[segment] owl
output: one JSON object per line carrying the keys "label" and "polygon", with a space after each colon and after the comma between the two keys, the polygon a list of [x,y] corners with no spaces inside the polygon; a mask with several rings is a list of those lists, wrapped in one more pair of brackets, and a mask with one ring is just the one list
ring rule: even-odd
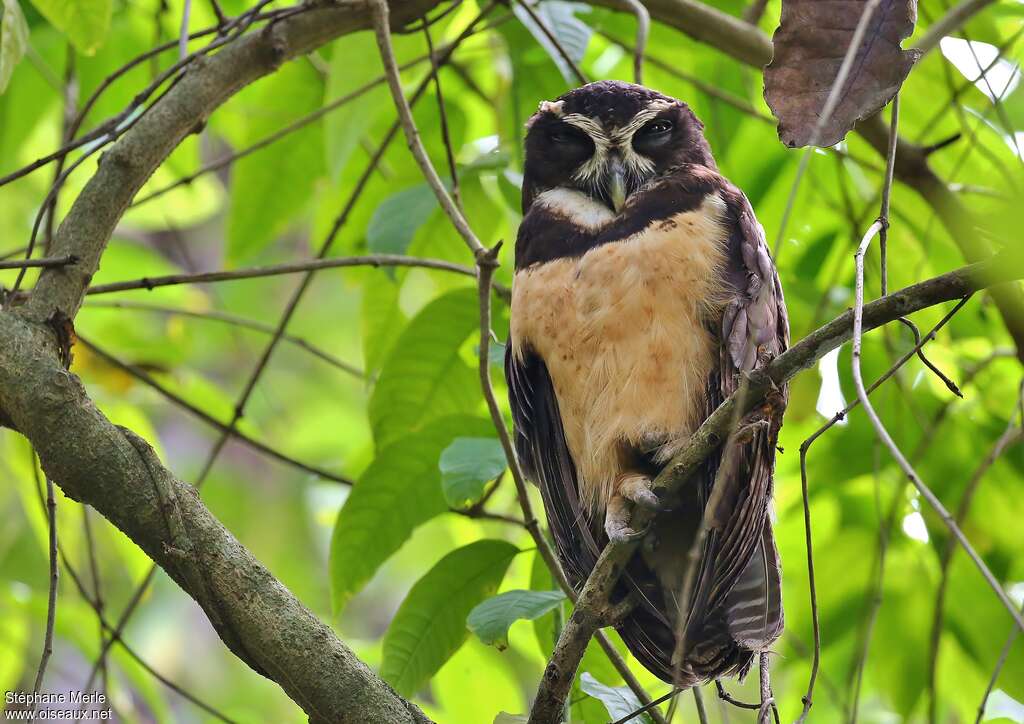
{"label": "owl", "polygon": [[[730,441],[706,462],[678,500],[660,500],[650,482],[717,406],[738,389],[744,376],[781,353],[788,345],[788,323],[781,286],[759,224],[745,195],[719,173],[700,121],[685,103],[638,85],[601,80],[542,103],[527,124],[521,222],[516,243],[510,329],[505,364],[518,455],[527,476],[539,486],[559,558],[573,586],[581,589],[605,543],[630,538],[632,513],[638,506],[659,511],[620,582],[616,596],[633,595],[638,605],[615,626],[633,655],[660,679],[684,687],[747,671],[756,654],[767,650],[783,631],[779,559],[770,522],[774,459],[785,390],[769,421]],[[724,487],[703,544],[688,605],[681,600],[691,550],[717,475]],[[679,631],[685,632],[684,661],[672,661]]]}

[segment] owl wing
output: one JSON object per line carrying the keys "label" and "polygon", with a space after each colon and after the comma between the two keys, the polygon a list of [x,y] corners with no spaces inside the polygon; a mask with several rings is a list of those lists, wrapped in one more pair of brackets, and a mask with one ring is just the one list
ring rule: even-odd
{"label": "owl wing", "polygon": [[516,453],[525,475],[539,486],[556,549],[570,583],[577,589],[585,581],[595,564],[600,551],[592,532],[592,524],[579,502],[577,470],[568,448],[553,385],[543,358],[528,349],[518,359],[509,343],[505,356],[505,371],[514,425],[514,437]]}
{"label": "owl wing", "polygon": [[[717,476],[725,487],[706,538],[688,623],[688,640],[698,640],[701,626],[721,610],[733,641],[750,650],[762,650],[781,633],[783,623],[779,562],[769,518],[775,450],[786,392],[782,389],[774,408],[765,408],[759,421],[728,441],[709,463],[700,502],[706,507]],[[717,332],[720,344],[719,366],[711,375],[708,384],[708,414],[738,389],[743,375],[764,365],[788,348],[789,332],[783,293],[760,226],[745,195],[722,178],[720,193],[725,201],[730,232],[724,279],[729,295]]]}

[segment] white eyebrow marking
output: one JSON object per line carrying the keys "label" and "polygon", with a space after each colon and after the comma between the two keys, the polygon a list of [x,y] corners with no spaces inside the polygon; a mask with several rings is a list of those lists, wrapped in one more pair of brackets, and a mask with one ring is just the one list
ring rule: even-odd
{"label": "white eyebrow marking", "polygon": [[567,114],[561,117],[563,121],[587,133],[595,145],[594,154],[572,175],[575,181],[596,191],[600,190],[601,179],[610,152],[614,147],[619,150],[626,172],[633,183],[641,183],[654,172],[654,164],[652,160],[635,152],[631,142],[634,133],[660,113],[673,105],[670,101],[655,99],[639,112],[622,128],[615,127],[606,133],[600,123],[591,118],[577,113]]}

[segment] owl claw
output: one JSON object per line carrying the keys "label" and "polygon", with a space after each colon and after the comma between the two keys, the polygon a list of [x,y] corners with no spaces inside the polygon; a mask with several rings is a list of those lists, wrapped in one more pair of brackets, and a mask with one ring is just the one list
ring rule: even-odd
{"label": "owl claw", "polygon": [[664,507],[660,499],[651,489],[652,482],[649,477],[633,473],[620,476],[615,493],[609,502],[606,510],[605,531],[611,543],[622,543],[635,540],[645,535],[646,529],[637,531],[631,526],[633,507],[639,506],[651,511],[660,511]]}
{"label": "owl claw", "polygon": [[611,498],[606,509],[605,531],[612,545],[630,541],[641,535],[630,527],[631,515],[631,505],[627,499],[621,495],[616,495]]}
{"label": "owl claw", "polygon": [[622,476],[619,481],[618,494],[635,503],[651,511],[660,511],[664,506],[658,496],[651,490],[652,480],[648,477],[636,474]]}

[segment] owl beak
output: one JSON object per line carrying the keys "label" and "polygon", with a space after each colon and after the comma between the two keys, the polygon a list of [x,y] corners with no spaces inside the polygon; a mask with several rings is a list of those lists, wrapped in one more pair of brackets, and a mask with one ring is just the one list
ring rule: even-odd
{"label": "owl beak", "polygon": [[607,172],[606,187],[608,196],[613,208],[616,213],[620,212],[626,200],[626,191],[625,168],[620,160],[615,159],[610,162]]}

